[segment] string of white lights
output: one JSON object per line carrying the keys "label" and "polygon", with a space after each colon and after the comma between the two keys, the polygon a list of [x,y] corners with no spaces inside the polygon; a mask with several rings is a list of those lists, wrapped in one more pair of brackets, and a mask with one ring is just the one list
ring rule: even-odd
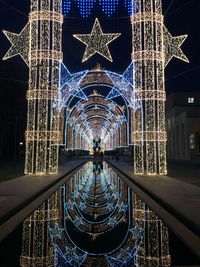
{"label": "string of white lights", "polygon": [[[63,20],[61,0],[31,0],[29,21],[20,34],[3,31],[11,43],[11,47],[4,57],[4,60],[19,54],[29,67],[29,89],[27,93],[28,109],[27,120],[25,174],[54,174],[58,172],[58,158],[59,144],[63,143],[64,105],[75,97],[86,100],[87,98],[82,89],[93,84],[106,84],[113,88],[106,99],[112,99],[117,96],[121,96],[129,107],[126,124],[118,120],[108,124],[112,119],[113,114],[108,114],[108,120],[103,121],[103,116],[97,116],[96,124],[93,115],[89,121],[83,118],[81,124],[76,120],[68,125],[68,148],[88,149],[94,137],[101,136],[104,141],[104,149],[109,150],[134,144],[134,173],[140,174],[154,175],[158,174],[163,175],[167,174],[166,155],[165,103],[165,80],[164,69],[174,56],[188,63],[188,59],[181,50],[181,46],[187,36],[185,35],[173,37],[163,24],[162,5],[161,0],[132,0],[131,22],[132,26],[132,62],[122,76],[102,69],[99,65],[92,71],[86,71],[71,75],[62,62],[62,26]],[[120,33],[104,33],[97,18],[90,34],[78,34],[74,36],[87,45],[84,61],[97,52],[111,61],[112,58],[108,46],[110,42],[119,37]]]}
{"label": "string of white lights", "polygon": [[173,56],[188,62],[186,57],[181,50],[180,46],[184,41],[187,36],[172,37],[163,25],[162,6],[161,0],[135,0],[136,10],[131,17],[132,29],[132,45],[133,47],[132,58],[134,66],[135,88],[134,97],[137,102],[140,102],[140,107],[132,111],[131,122],[131,141],[134,145],[134,172],[138,174],[157,175],[155,174],[165,175],[167,172],[166,157],[166,141],[167,141],[165,125],[165,80],[164,69]]}
{"label": "string of white lights", "polygon": [[48,173],[53,174],[58,172],[58,144],[62,142],[62,119],[63,113],[59,108],[60,65],[62,60],[62,29],[63,17],[61,11],[61,1],[59,0],[50,1],[42,0],[40,6],[38,0],[31,0],[31,11],[29,15],[30,32],[29,55],[29,89],[27,94],[28,106],[26,141],[26,150],[25,173],[28,174],[44,174]]}

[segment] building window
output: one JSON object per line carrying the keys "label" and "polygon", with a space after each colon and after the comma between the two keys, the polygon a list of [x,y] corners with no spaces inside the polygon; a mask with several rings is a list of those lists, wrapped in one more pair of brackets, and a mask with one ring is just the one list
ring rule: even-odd
{"label": "building window", "polygon": [[195,148],[195,134],[194,133],[190,135],[189,138],[189,148],[192,150],[196,149]]}
{"label": "building window", "polygon": [[193,104],[195,99],[194,97],[188,97],[188,102],[189,104]]}

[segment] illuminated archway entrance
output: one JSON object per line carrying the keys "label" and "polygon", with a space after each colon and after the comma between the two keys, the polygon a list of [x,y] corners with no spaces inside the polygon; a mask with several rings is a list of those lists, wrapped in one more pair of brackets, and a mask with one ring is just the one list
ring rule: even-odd
{"label": "illuminated archway entrance", "polygon": [[[164,25],[163,20],[161,0],[131,0],[133,1],[124,1],[131,19],[132,43],[131,66],[120,81],[114,79],[118,76],[109,75],[114,84],[111,95],[116,93],[116,87],[125,94],[127,79],[130,86],[128,101],[128,105],[135,109],[131,111],[130,119],[131,123],[131,142],[134,146],[134,173],[139,174],[155,175],[167,173],[166,158],[165,102],[165,78],[164,71],[165,67],[174,56],[188,62],[180,47],[187,36],[172,37]],[[62,5],[62,0],[31,0],[29,21],[20,34],[4,32],[12,44],[4,59],[20,54],[29,68],[29,89],[27,93],[28,109],[27,121],[25,174],[54,174],[58,172],[58,158],[59,146],[62,141],[62,101],[60,90],[62,83],[62,64],[63,60],[62,47],[62,26],[63,22]],[[89,57],[94,53],[98,53],[111,60],[107,45],[120,34],[104,34],[96,20],[91,34],[77,35],[75,36],[87,45],[92,43],[91,36],[100,34],[105,49],[102,52],[102,47],[97,47],[87,50]],[[78,94],[79,83],[88,72],[84,71],[71,77],[69,84],[68,91],[73,91],[73,85]],[[79,3],[80,16],[86,17],[90,15],[95,1],[91,0],[89,5],[83,4],[87,1]],[[116,9],[118,0],[111,6],[105,1],[100,1],[100,5],[107,16],[111,16]],[[72,1],[68,1],[69,5],[65,5],[65,12],[70,11]],[[78,76],[80,78],[76,85],[72,84],[73,79]],[[127,78],[129,73],[131,78]]]}
{"label": "illuminated archway entrance", "polygon": [[[122,84],[123,76],[118,74],[105,71],[97,68],[97,69],[88,72],[79,83],[79,91],[69,82],[72,88],[75,88],[69,93],[69,83],[65,83],[61,89],[63,103],[67,111],[66,114],[66,149],[78,149],[91,150],[92,140],[95,138],[100,138],[103,146],[103,150],[112,150],[118,148],[126,147],[130,144],[129,133],[130,121],[129,123],[130,115],[130,109],[133,109],[131,101],[133,92],[132,88],[128,82],[126,84],[126,88],[129,92],[130,98],[128,99],[121,88],[115,87],[113,90],[114,84],[111,75],[115,77],[115,84],[120,83]],[[73,83],[78,84],[79,74],[77,79],[73,79]],[[125,88],[125,83],[123,80],[124,86]]]}

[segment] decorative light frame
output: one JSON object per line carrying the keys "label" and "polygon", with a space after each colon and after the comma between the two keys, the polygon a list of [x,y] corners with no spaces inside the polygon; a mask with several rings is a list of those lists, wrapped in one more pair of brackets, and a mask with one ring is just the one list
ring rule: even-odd
{"label": "decorative light frame", "polygon": [[[25,174],[54,174],[58,172],[58,160],[59,144],[63,143],[63,100],[74,94],[83,99],[87,98],[80,88],[80,84],[88,83],[87,71],[72,75],[64,66],[62,62],[62,25],[63,21],[62,8],[62,0],[42,0],[40,5],[38,0],[31,0],[31,8],[29,16],[29,21],[20,34],[16,34],[4,31],[12,45],[3,59],[7,59],[19,54],[29,67],[29,89],[27,93],[28,109],[27,120]],[[181,46],[188,35],[172,37],[164,25],[161,0],[132,0],[131,24],[132,28],[132,60],[130,65],[119,80],[119,75],[107,71],[107,79],[113,86],[108,98],[112,99],[119,94],[123,95],[129,104],[131,115],[129,124],[131,128],[130,143],[134,145],[134,170],[135,174],[162,175],[167,174],[166,151],[165,102],[165,80],[164,69],[174,56],[188,63],[188,59],[181,50]],[[108,144],[107,149],[119,146],[117,135],[111,128],[109,136],[104,136]],[[96,70],[97,78],[99,69],[97,68],[92,75],[95,76]],[[66,96],[62,95],[62,88],[65,88]],[[131,3],[126,2],[127,7]]]}

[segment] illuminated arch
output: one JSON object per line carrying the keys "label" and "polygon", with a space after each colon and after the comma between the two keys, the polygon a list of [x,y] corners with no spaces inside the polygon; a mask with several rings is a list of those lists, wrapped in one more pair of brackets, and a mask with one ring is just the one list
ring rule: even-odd
{"label": "illuminated arch", "polygon": [[[80,99],[77,103],[73,105],[69,112],[68,110],[66,119],[67,125],[66,127],[68,132],[67,137],[68,148],[72,149],[72,142],[74,145],[77,141],[69,141],[75,138],[80,138],[80,133],[86,139],[91,142],[91,138],[97,136],[101,136],[102,139],[108,139],[109,134],[111,138],[115,132],[116,135],[115,142],[112,142],[115,148],[122,146],[127,146],[128,142],[127,134],[128,122],[128,117],[125,114],[123,109],[112,100],[105,98],[105,96],[98,94],[96,91],[95,93],[87,96],[87,99]],[[120,139],[120,135],[125,137]],[[73,98],[71,98],[69,103],[71,102]],[[123,127],[123,133],[121,132]],[[71,143],[71,145],[68,144]]]}
{"label": "illuminated arch", "polygon": [[62,99],[65,106],[69,106],[70,100],[74,97],[87,98],[83,92],[87,88],[95,86],[104,86],[112,89],[113,95],[108,94],[107,98],[111,99],[116,97],[121,96],[127,104],[132,107],[135,107],[135,95],[133,81],[133,65],[132,63],[122,75],[114,72],[104,70],[98,67],[96,69],[89,71],[84,71],[71,75],[62,62],[62,67],[63,71],[61,71],[61,86],[60,90],[62,95]]}

